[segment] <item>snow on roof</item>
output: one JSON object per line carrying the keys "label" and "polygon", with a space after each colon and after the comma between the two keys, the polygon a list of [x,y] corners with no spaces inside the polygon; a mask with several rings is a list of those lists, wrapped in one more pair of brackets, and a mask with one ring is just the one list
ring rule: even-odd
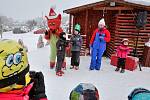
{"label": "snow on roof", "polygon": [[[68,6],[66,6],[65,10],[68,9],[69,9],[81,6],[94,3],[102,1],[105,1],[103,0],[86,0],[78,1],[80,0],[76,0],[72,1],[72,4]],[[123,0],[131,3],[139,4],[143,5],[150,6],[150,0]]]}
{"label": "snow on roof", "polygon": [[125,1],[138,4],[149,6],[150,6],[150,0],[125,0]]}
{"label": "snow on roof", "polygon": [[68,9],[69,9],[81,6],[94,3],[102,1],[105,1],[103,0],[76,0],[69,2],[72,3],[68,6],[66,6],[65,10]]}

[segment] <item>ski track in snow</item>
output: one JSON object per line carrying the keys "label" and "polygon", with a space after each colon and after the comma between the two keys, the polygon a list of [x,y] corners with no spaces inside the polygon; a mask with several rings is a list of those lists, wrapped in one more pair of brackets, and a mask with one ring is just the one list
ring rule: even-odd
{"label": "ski track in snow", "polygon": [[41,71],[43,72],[45,78],[46,92],[47,95],[49,100],[69,100],[69,95],[72,89],[76,87],[79,83],[88,82],[86,83],[91,83],[96,86],[99,92],[100,98],[100,100],[127,100],[127,97],[131,92],[134,88],[142,87],[150,90],[150,68],[142,68],[143,71],[139,71],[138,67],[135,71],[126,71],[126,72],[122,74],[118,72],[115,72],[115,67],[111,66],[110,63],[110,59],[103,57],[102,62],[102,66],[100,71],[89,71],[90,60],[90,56],[82,57],[81,58],[80,69],[76,71],[76,70],[69,69],[70,65],[70,58],[68,57],[66,58],[67,62],[67,70],[63,71],[65,72],[64,76],[60,77],[56,76],[55,73],[55,69],[50,69],[49,66],[49,57],[50,53],[49,46],[47,46],[43,48],[38,49],[36,48],[36,44],[38,40],[39,35],[35,34],[33,34],[33,32],[22,34],[12,34],[12,32],[7,32],[3,34],[3,38],[6,39],[11,39],[18,40],[19,38],[23,39],[24,43],[28,48],[29,49],[28,56],[29,61],[30,65],[30,70]]}

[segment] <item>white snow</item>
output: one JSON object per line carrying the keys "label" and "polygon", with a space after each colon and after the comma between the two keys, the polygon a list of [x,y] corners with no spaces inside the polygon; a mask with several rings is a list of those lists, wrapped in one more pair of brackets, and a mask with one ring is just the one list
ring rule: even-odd
{"label": "white snow", "polygon": [[[73,8],[85,5],[94,3],[102,1],[105,1],[103,0],[84,0],[78,1],[80,0],[75,0],[70,2],[71,3],[72,2],[72,4],[67,5],[66,3],[66,8],[65,6],[64,10]],[[139,4],[143,5],[150,6],[150,0],[123,0],[128,2],[131,3]]]}
{"label": "white snow", "polygon": [[150,6],[150,0],[125,0],[125,1],[138,4],[149,6]]}
{"label": "white snow", "polygon": [[40,71],[44,73],[46,88],[46,93],[48,97],[49,100],[69,100],[69,95],[72,89],[76,87],[79,83],[88,82],[86,83],[91,83],[96,86],[99,91],[100,96],[100,100],[127,100],[127,97],[131,92],[134,88],[141,87],[146,88],[150,90],[150,68],[142,68],[142,71],[139,71],[139,69],[136,70],[132,72],[133,71],[126,71],[126,72],[122,74],[118,72],[115,72],[115,67],[111,66],[110,64],[110,60],[106,58],[103,58],[102,63],[102,69],[99,71],[90,71],[88,70],[90,62],[90,58],[89,56],[85,57],[81,57],[81,61],[80,68],[78,71],[69,69],[70,65],[70,58],[67,58],[67,70],[65,70],[65,72],[64,76],[60,77],[56,76],[55,73],[55,69],[51,70],[49,67],[49,57],[50,53],[49,46],[39,49],[36,48],[36,44],[38,40],[39,35],[35,34],[32,33],[32,32],[24,34],[20,34],[16,35],[11,32],[8,32],[3,34],[3,38],[5,39],[7,38],[16,40],[20,38],[23,39],[25,45],[27,45],[29,50],[28,55],[29,62],[31,67],[31,70]]}

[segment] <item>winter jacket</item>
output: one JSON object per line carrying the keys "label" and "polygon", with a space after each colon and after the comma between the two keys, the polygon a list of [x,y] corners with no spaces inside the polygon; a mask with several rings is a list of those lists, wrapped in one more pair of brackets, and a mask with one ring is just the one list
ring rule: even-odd
{"label": "winter jacket", "polygon": [[78,35],[73,35],[70,40],[71,44],[71,51],[80,51],[81,49],[82,43],[83,41],[81,36],[79,35],[81,34],[76,34]]}
{"label": "winter jacket", "polygon": [[98,28],[93,32],[93,33],[92,37],[90,41],[90,45],[92,46],[96,36],[96,33],[103,33],[104,35],[105,33],[104,38],[103,35],[100,34],[100,38],[102,38],[104,39],[105,42],[109,42],[110,40],[110,32],[105,28],[100,32]]}
{"label": "winter jacket", "polygon": [[127,46],[121,45],[117,47],[117,57],[122,58],[127,58],[128,53],[129,55],[130,50]]}
{"label": "winter jacket", "polygon": [[43,76],[42,72],[40,72],[30,71],[30,76],[31,80],[29,84],[23,88],[15,90],[13,90],[6,92],[0,92],[0,100],[48,100],[46,95],[45,92],[44,76]]}
{"label": "winter jacket", "polygon": [[57,50],[57,55],[65,54],[66,46],[67,48],[68,44],[66,40],[60,39],[59,39],[56,44]]}
{"label": "winter jacket", "polygon": [[[32,83],[30,84],[23,89],[21,90],[15,90],[5,93],[0,93],[0,99],[3,100],[30,100],[31,99],[28,94],[29,94],[30,90],[33,88],[33,84],[35,83]],[[49,100],[46,98],[39,98],[41,99],[37,99],[40,100]]]}

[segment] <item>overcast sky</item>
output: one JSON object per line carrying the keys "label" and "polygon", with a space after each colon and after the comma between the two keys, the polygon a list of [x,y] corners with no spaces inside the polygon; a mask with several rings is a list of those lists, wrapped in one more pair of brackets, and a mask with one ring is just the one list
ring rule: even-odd
{"label": "overcast sky", "polygon": [[[61,13],[62,15],[63,10],[80,5],[81,5],[93,2],[99,1],[101,0],[0,0],[0,15],[4,15],[18,20],[24,20],[31,19],[37,17],[42,16],[42,11],[43,13],[43,15],[48,15],[50,7],[52,6],[56,6],[56,13]],[[137,0],[140,1],[150,1],[150,0]],[[129,0],[127,0],[129,1],[131,1]],[[132,1],[134,0],[131,0]]]}
{"label": "overcast sky", "polygon": [[43,15],[48,15],[50,7],[52,6],[56,6],[56,13],[61,13],[62,15],[63,10],[71,7],[75,5],[80,5],[78,4],[82,5],[80,4],[91,1],[101,1],[99,0],[0,0],[0,15],[4,15],[18,20],[24,20],[34,18],[40,16],[42,16],[42,11],[43,13]]}

